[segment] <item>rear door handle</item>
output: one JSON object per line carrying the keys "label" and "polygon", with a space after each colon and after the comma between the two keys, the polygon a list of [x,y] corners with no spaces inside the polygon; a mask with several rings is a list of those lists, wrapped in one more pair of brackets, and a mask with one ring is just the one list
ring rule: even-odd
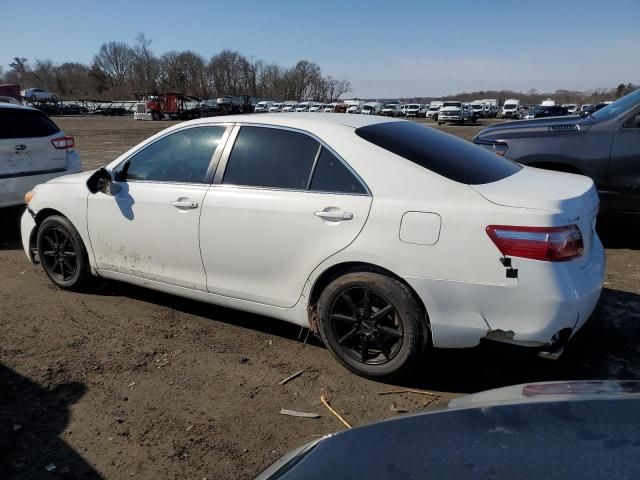
{"label": "rear door handle", "polygon": [[185,210],[190,209],[194,209],[198,207],[198,203],[190,200],[185,200],[181,199],[181,200],[172,201],[170,204],[179,209]]}
{"label": "rear door handle", "polygon": [[350,212],[345,212],[338,210],[337,211],[333,210],[328,211],[324,210],[322,211],[318,211],[314,213],[314,215],[328,221],[333,221],[352,220],[354,215]]}

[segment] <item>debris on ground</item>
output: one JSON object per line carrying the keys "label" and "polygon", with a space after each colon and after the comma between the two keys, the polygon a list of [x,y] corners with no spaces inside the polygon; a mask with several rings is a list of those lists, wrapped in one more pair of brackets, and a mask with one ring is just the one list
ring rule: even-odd
{"label": "debris on ground", "polygon": [[402,389],[400,390],[393,390],[381,392],[378,392],[378,395],[403,394],[406,393],[411,393],[439,397],[440,395],[434,392],[422,390],[414,389]]}
{"label": "debris on ground", "polygon": [[322,417],[319,414],[311,412],[304,412],[285,409],[281,409],[279,413],[283,415],[306,418],[318,418]]}
{"label": "debris on ground", "polygon": [[350,429],[353,428],[340,414],[331,407],[329,403],[326,399],[324,395],[321,395],[320,399],[324,406],[348,428]]}
{"label": "debris on ground", "polygon": [[56,465],[52,463],[50,463],[44,467],[46,471],[51,472],[55,471],[56,469]]}
{"label": "debris on ground", "polygon": [[304,371],[304,369],[302,369],[285,378],[279,382],[279,385],[285,385],[285,384],[301,375]]}

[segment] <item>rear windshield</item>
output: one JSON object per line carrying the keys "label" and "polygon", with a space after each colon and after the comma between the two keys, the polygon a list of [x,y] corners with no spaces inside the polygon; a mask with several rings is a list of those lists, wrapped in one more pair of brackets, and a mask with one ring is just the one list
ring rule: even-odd
{"label": "rear windshield", "polygon": [[32,110],[13,108],[2,108],[0,111],[0,139],[25,138],[44,137],[52,135],[60,131],[58,127],[43,113],[36,110]]}
{"label": "rear windshield", "polygon": [[512,175],[519,171],[521,167],[512,161],[488,151],[469,142],[414,122],[403,121],[376,124],[357,129],[356,134],[368,141],[425,168],[456,182],[472,185],[486,184],[500,180]]}

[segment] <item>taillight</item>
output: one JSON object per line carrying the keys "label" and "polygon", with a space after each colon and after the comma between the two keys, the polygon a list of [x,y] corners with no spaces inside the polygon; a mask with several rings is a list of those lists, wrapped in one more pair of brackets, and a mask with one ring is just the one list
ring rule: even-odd
{"label": "taillight", "polygon": [[72,149],[75,145],[74,137],[68,136],[62,136],[64,137],[59,137],[51,140],[52,145],[57,149]]}
{"label": "taillight", "polygon": [[488,235],[504,256],[517,257],[546,261],[565,261],[583,255],[583,242],[581,232],[576,225],[557,227],[531,227],[513,226],[491,225],[486,228]]}

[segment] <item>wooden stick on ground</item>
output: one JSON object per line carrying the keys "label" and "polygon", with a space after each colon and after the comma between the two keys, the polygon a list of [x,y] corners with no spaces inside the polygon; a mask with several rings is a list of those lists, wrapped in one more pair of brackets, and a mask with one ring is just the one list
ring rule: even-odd
{"label": "wooden stick on ground", "polygon": [[381,392],[378,392],[379,395],[399,394],[404,393],[412,393],[424,395],[435,396],[441,396],[433,392],[414,389],[402,389],[400,390],[393,390]]}
{"label": "wooden stick on ground", "polygon": [[300,370],[285,378],[279,382],[279,385],[283,385],[294,379],[303,373],[304,369],[302,370]]}
{"label": "wooden stick on ground", "polygon": [[322,394],[320,398],[321,401],[327,409],[343,423],[347,428],[352,429],[353,427],[336,411],[330,406],[328,402]]}

